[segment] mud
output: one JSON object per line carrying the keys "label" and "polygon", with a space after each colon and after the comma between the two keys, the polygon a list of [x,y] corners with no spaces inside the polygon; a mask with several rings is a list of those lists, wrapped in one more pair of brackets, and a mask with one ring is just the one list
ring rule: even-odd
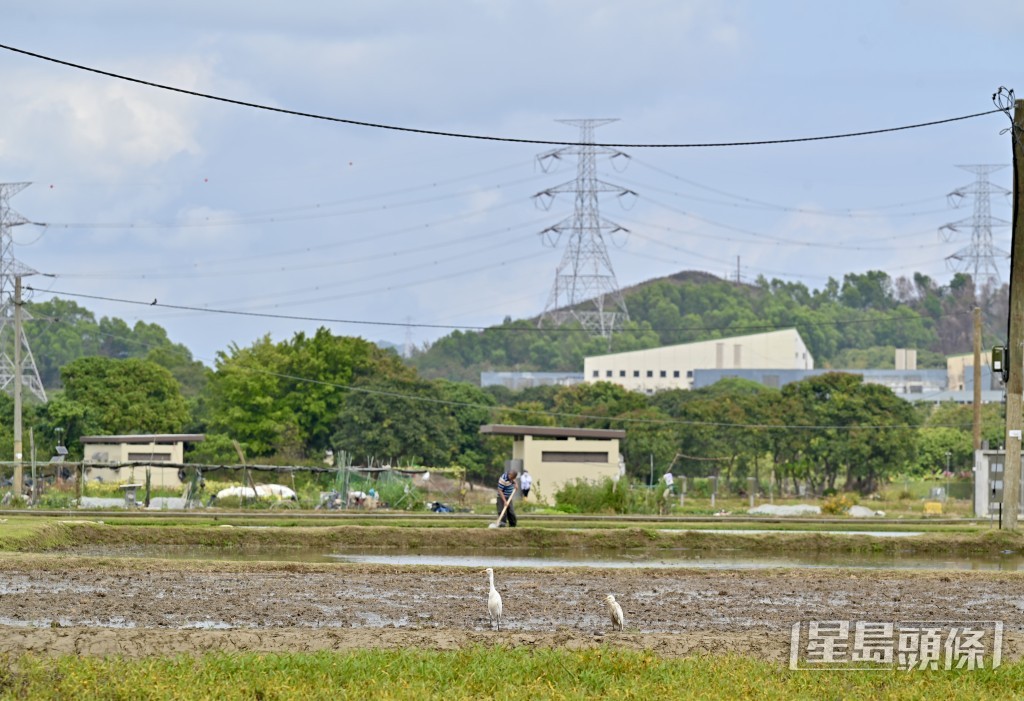
{"label": "mud", "polygon": [[[488,629],[486,575],[474,568],[335,564],[191,562],[10,555],[0,558],[0,653],[25,653],[140,656],[215,651],[297,651],[408,647],[447,650],[478,643],[579,648],[600,645],[650,650],[669,657],[725,651],[778,661],[787,658],[791,625],[801,620],[1004,621],[1004,659],[1018,659],[1024,639],[1024,574],[991,572],[835,570],[774,570],[760,571],[564,568],[500,568],[494,576],[505,606],[501,632]],[[626,631],[610,632],[601,599],[613,592],[626,613]]]}

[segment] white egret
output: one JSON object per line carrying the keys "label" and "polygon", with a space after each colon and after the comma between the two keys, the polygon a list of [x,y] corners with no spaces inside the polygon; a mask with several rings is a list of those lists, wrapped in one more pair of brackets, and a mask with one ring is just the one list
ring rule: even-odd
{"label": "white egret", "polygon": [[495,589],[494,585],[493,568],[488,568],[484,571],[488,574],[490,588],[488,598],[488,603],[489,621],[495,623],[498,630],[500,630],[500,621],[502,614],[502,600],[499,592]]}
{"label": "white egret", "polygon": [[624,619],[623,612],[621,607],[613,595],[610,594],[605,597],[605,601],[613,628],[618,628],[619,631],[623,630]]}

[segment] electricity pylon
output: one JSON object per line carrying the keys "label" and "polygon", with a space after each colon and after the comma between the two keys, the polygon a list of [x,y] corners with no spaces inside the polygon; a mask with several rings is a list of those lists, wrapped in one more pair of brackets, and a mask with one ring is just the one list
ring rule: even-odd
{"label": "electricity pylon", "polygon": [[993,192],[1009,195],[1010,191],[989,181],[989,174],[1002,169],[1006,165],[962,165],[957,167],[975,173],[976,178],[973,183],[955,190],[947,196],[953,206],[958,207],[966,196],[972,196],[974,201],[973,216],[941,226],[938,233],[948,242],[954,234],[969,226],[972,232],[970,245],[946,257],[947,266],[955,272],[971,272],[976,295],[987,285],[999,285],[1001,278],[997,260],[1009,260],[1009,253],[994,246],[992,239],[992,227],[1010,226],[1010,222],[991,215],[991,196]]}
{"label": "electricity pylon", "polygon": [[[17,260],[13,253],[13,228],[30,222],[10,208],[10,198],[31,184],[26,182],[16,183],[0,183],[0,389],[12,393],[16,373],[21,376],[22,386],[28,388],[42,403],[47,401],[46,394],[21,324],[15,324],[15,305],[22,302],[15,299],[16,278],[38,273]],[[19,354],[15,352],[16,344],[20,344],[21,350],[19,361],[14,360]],[[20,315],[22,320],[31,318],[23,308]]]}
{"label": "electricity pylon", "polygon": [[612,119],[557,120],[580,129],[579,143],[551,150],[537,157],[542,168],[566,156],[577,156],[577,174],[574,180],[538,193],[533,197],[543,206],[548,207],[558,193],[572,193],[575,199],[573,215],[541,232],[549,244],[556,247],[563,234],[567,234],[567,242],[546,307],[539,320],[539,327],[549,322],[557,326],[574,319],[590,333],[610,339],[614,331],[629,319],[627,307],[618,285],[606,245],[606,238],[620,232],[629,233],[625,228],[601,217],[599,211],[599,194],[612,193],[619,197],[637,195],[631,190],[597,178],[596,160],[598,155],[614,158],[629,158],[625,154],[614,149],[595,146],[593,133],[595,128],[616,121]]}

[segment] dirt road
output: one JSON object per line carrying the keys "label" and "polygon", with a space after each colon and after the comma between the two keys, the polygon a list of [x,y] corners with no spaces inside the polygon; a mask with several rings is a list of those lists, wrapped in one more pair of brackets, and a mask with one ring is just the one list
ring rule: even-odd
{"label": "dirt road", "polygon": [[[474,643],[582,647],[601,644],[651,650],[669,656],[728,651],[775,660],[786,659],[791,626],[800,620],[943,621],[1004,621],[1004,659],[1017,659],[1024,647],[1024,576],[1015,573],[869,570],[771,570],[747,571],[648,569],[499,569],[494,577],[506,605],[501,632],[488,630],[486,575],[474,569],[361,565],[328,565],[120,560],[33,555],[0,557],[0,653],[97,654],[149,655],[216,650],[288,651],[410,646],[449,650]],[[626,612],[626,631],[610,632],[601,599],[613,592]]]}

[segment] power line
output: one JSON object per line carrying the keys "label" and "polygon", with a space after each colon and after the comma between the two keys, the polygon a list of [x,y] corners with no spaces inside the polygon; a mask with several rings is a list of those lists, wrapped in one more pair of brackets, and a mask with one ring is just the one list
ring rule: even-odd
{"label": "power line", "polygon": [[[484,188],[477,188],[425,198],[369,206],[341,211],[324,211],[337,205],[360,201],[359,197],[340,202],[299,206],[269,212],[214,219],[206,218],[200,221],[184,221],[171,223],[125,222],[27,222],[39,227],[54,228],[129,229],[176,229],[242,226],[252,224],[281,223],[322,219],[362,214],[377,213],[426,204],[431,204],[461,197],[475,195],[537,180],[540,175],[533,175]],[[299,212],[313,209],[316,213],[298,214],[282,216],[274,212]],[[377,195],[370,195],[363,199],[378,199]]]}
{"label": "power line", "polygon": [[[708,186],[676,174],[642,160],[631,157],[631,161],[662,175],[710,192],[732,198],[747,204],[752,208],[758,208],[842,217],[862,212],[886,210],[920,205],[942,199],[939,195],[910,201],[870,207],[852,208],[836,210],[807,210],[751,198],[714,187]],[[678,195],[685,197],[691,197],[687,195]]]}
{"label": "power line", "polygon": [[809,430],[915,430],[923,427],[908,425],[824,425],[802,424],[785,425],[773,424],[754,424],[685,420],[673,418],[659,419],[620,416],[614,417],[551,411],[540,409],[518,409],[513,406],[484,404],[427,397],[388,390],[383,390],[312,379],[244,366],[240,366],[241,369],[283,379],[329,387],[364,394],[424,402],[437,405],[454,407],[483,409],[491,412],[518,413],[534,415],[538,414],[563,419],[577,419],[605,421],[611,423],[626,424],[702,426],[726,428],[792,430],[796,429]]}
{"label": "power line", "polygon": [[668,149],[751,146],[786,144],[832,140],[890,133],[951,123],[988,115],[1003,111],[996,109],[955,117],[893,127],[817,136],[761,140],[693,143],[591,143],[518,138],[423,129],[330,116],[270,106],[186,89],[128,76],[52,57],[7,45],[0,44],[1,49],[71,68],[119,80],[167,91],[264,111],[355,126],[432,136],[511,143],[564,146],[595,146],[599,147]]}
{"label": "power line", "polygon": [[[702,197],[656,186],[641,182],[628,178],[620,178],[625,182],[639,189],[658,192],[689,201],[721,205],[737,209],[794,213],[820,217],[851,219],[884,219],[916,217],[947,212],[946,208],[927,210],[895,212],[887,212],[882,209],[877,210],[865,209],[851,209],[835,211],[824,209],[813,209],[789,206],[739,202],[731,202]],[[939,198],[929,198],[933,200]]]}
{"label": "power line", "polygon": [[[317,317],[180,305],[112,297],[56,290],[41,290],[27,286],[26,290],[74,298],[79,298],[182,311],[215,314],[325,323],[374,326],[428,328],[464,331],[522,332],[539,333],[583,333],[583,329],[562,327],[541,329],[531,325],[516,326],[482,326],[415,323],[408,321],[388,321]],[[765,324],[729,326],[651,327],[652,331],[666,332],[739,331],[777,330],[781,328],[791,328],[798,324],[794,322],[781,325]],[[865,319],[852,319],[816,322],[799,321],[798,325],[808,327],[831,327],[892,322],[905,322],[912,318],[932,319],[915,313],[911,318],[905,315],[880,317]],[[957,314],[946,314],[936,318],[955,318]]]}
{"label": "power line", "polygon": [[[537,414],[559,418],[563,418],[606,421],[623,424],[640,424],[706,426],[725,428],[766,429],[787,430],[792,429],[815,430],[916,430],[926,427],[903,425],[802,425],[752,424],[716,422],[690,421],[670,418],[666,419],[647,419],[639,417],[613,417],[552,411],[541,409],[518,409],[514,406],[485,404],[432,398],[414,394],[347,385],[255,368],[242,365],[238,369],[304,383],[331,387],[351,392],[423,402],[452,407],[476,408],[494,412]],[[113,334],[96,331],[96,333],[147,348],[160,347],[154,344]],[[36,320],[63,323],[60,319],[49,319],[41,317]],[[966,426],[949,425],[939,427],[962,428]],[[397,324],[393,325],[420,326],[416,324]]]}

